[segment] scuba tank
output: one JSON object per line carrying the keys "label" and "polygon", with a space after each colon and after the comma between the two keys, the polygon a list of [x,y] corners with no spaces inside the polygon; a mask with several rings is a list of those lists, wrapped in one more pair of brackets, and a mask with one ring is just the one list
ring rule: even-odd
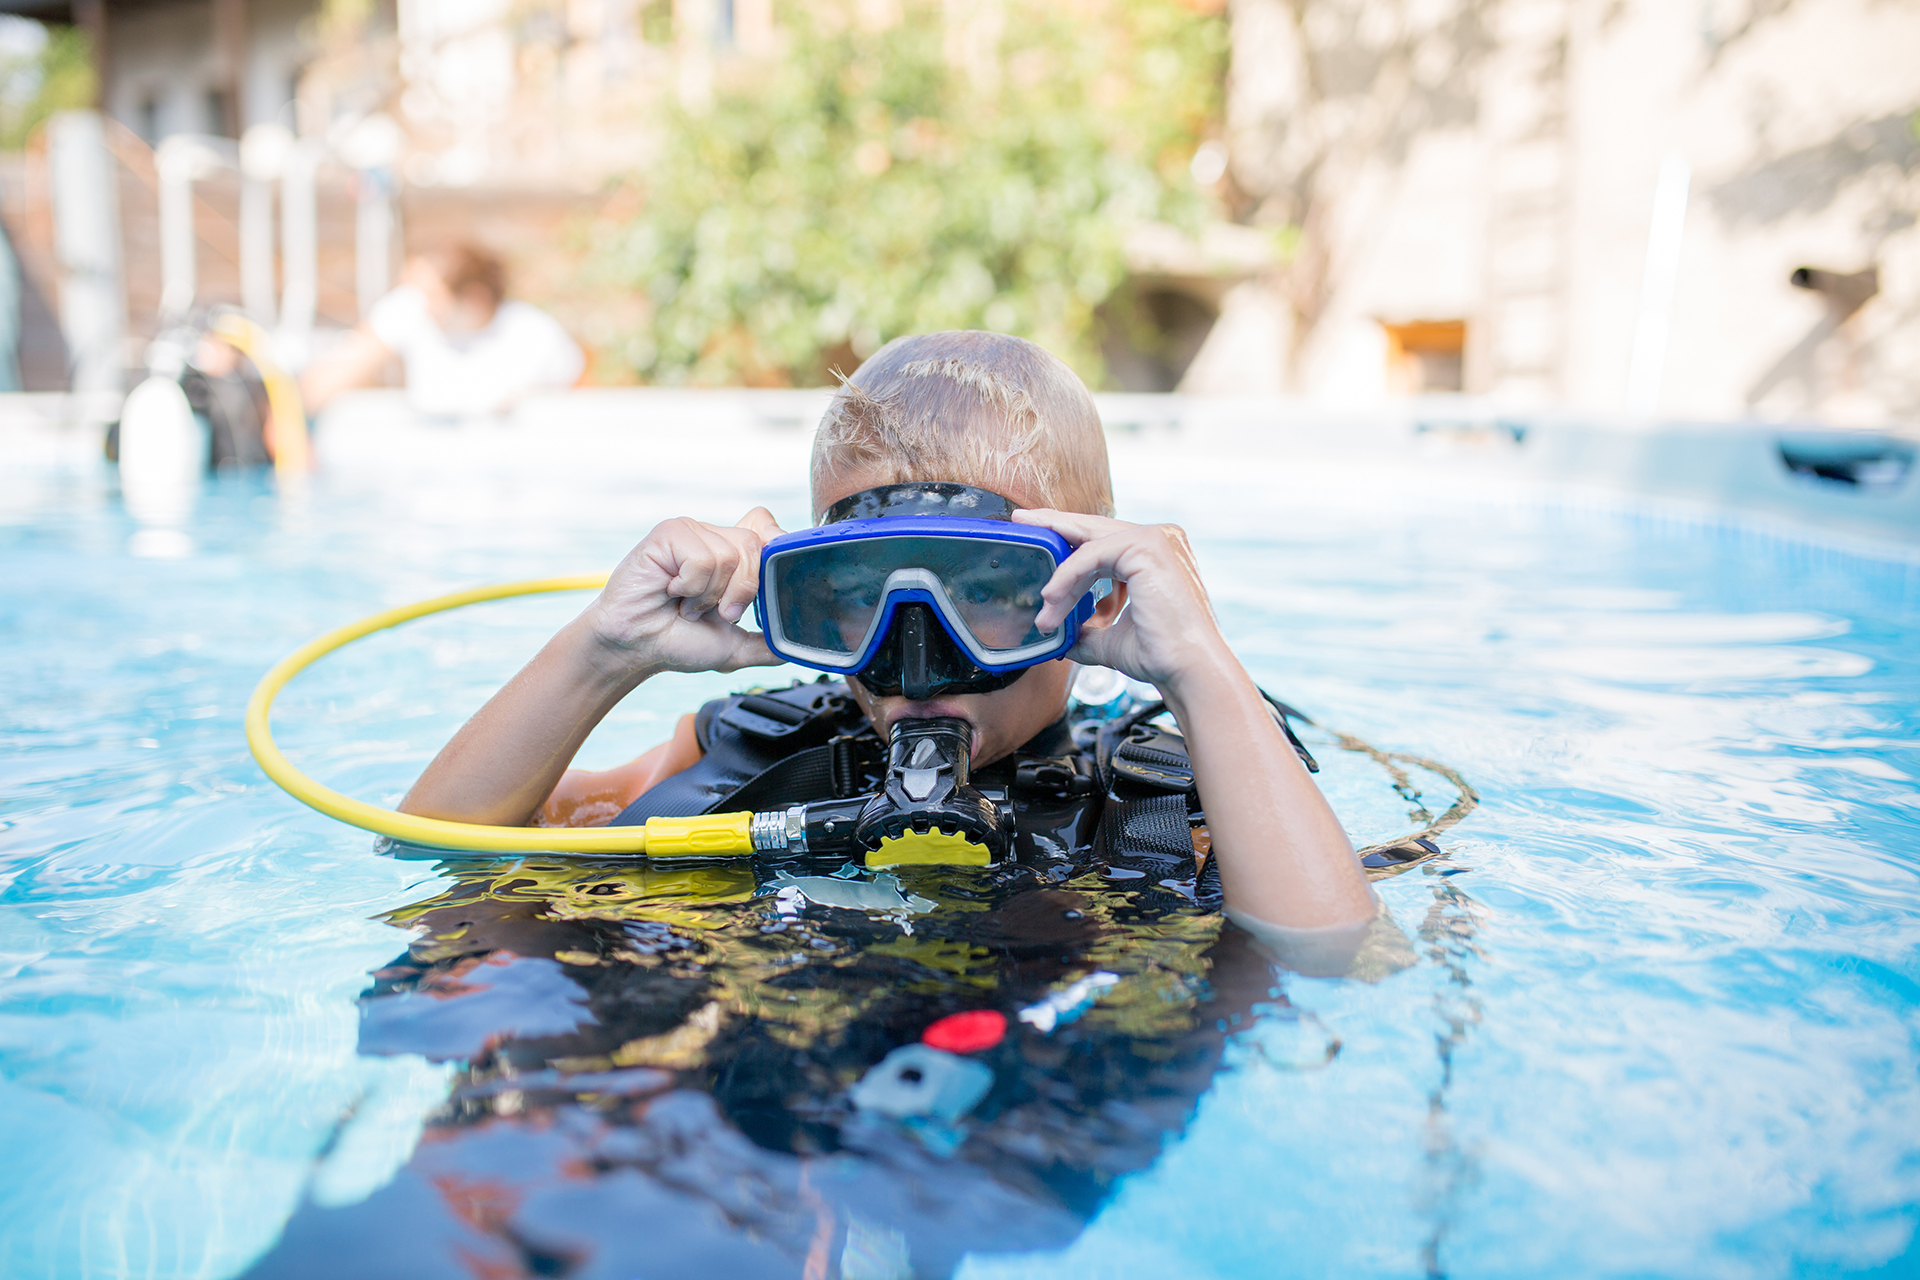
{"label": "scuba tank", "polygon": [[166,329],[147,347],[148,375],[125,400],[120,421],[110,425],[104,447],[108,461],[119,463],[131,511],[145,523],[180,522],[189,512],[201,473],[272,465],[280,475],[308,470],[312,464],[304,410],[295,380],[270,357],[271,336],[239,312],[221,308],[195,322]]}

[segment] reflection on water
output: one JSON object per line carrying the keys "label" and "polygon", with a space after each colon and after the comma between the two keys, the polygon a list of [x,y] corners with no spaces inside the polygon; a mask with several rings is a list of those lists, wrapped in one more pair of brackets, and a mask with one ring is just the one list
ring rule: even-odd
{"label": "reflection on water", "polygon": [[[1064,1254],[971,1256],[964,1280],[1417,1275],[1424,1266],[1473,1277],[1907,1274],[1920,1267],[1914,1227],[1920,1196],[1920,883],[1912,853],[1920,826],[1920,562],[1716,524],[1560,501],[1472,502],[1433,478],[1336,475],[1145,438],[1113,444],[1124,513],[1187,524],[1235,649],[1275,691],[1385,747],[1461,765],[1488,803],[1442,840],[1468,874],[1434,858],[1377,886],[1416,947],[1416,966],[1374,985],[1291,978],[1232,1032],[1191,1116],[1155,1132],[1159,1155],[1118,1181]],[[261,778],[242,742],[241,709],[259,672],[307,637],[374,610],[474,583],[606,567],[652,522],[683,513],[730,523],[756,501],[804,522],[805,433],[722,436],[622,422],[585,462],[507,466],[534,437],[381,442],[379,466],[325,471],[305,506],[238,480],[207,487],[184,560],[129,556],[136,529],[99,475],[0,471],[0,1149],[0,1275],[228,1280],[268,1254],[283,1271],[332,1214],[365,1214],[359,1235],[391,1274],[462,1275],[562,1270],[595,1241],[552,1236],[553,1223],[629,1219],[653,1262],[601,1254],[615,1276],[720,1272],[736,1254],[680,1265],[659,1222],[743,1221],[780,1186],[803,1273],[898,1271],[897,1228],[819,1181],[869,1155],[758,1145],[716,1101],[710,1053],[749,1018],[703,994],[673,1024],[630,1022],[604,1045],[616,967],[510,945],[393,964],[409,936],[368,917],[464,887],[511,864],[424,865],[369,855],[365,838],[298,807]],[[390,804],[458,724],[572,612],[559,599],[504,604],[391,632],[321,664],[282,698],[282,745],[331,786]],[[737,678],[693,676],[642,685],[587,745],[590,768],[628,759]],[[1313,742],[1327,791],[1361,845],[1404,839],[1411,806],[1361,757]],[[718,969],[748,961],[687,948],[702,931],[656,919],[625,921],[612,948]],[[789,975],[771,1002],[857,1034],[885,1012]],[[937,1131],[889,1120],[923,1164],[997,1186],[1000,1170],[925,1145]],[[840,1083],[920,1035],[928,1009],[853,1056],[811,1068]],[[871,944],[924,945],[958,900],[887,926],[865,919]],[[703,1152],[707,1172],[626,1148],[634,1135]],[[539,910],[557,919],[615,894],[585,882]],[[832,1114],[782,1112],[790,1130],[847,1140]],[[745,1204],[657,1179],[666,1168],[705,1189],[735,1169]],[[1451,802],[1412,762],[1399,761],[1437,819]],[[777,891],[728,910],[777,924]],[[383,1041],[479,1058],[361,1052]],[[1078,957],[1050,994],[1114,960]],[[680,1028],[625,1067],[612,1051]],[[803,907],[827,972],[841,955]],[[318,1273],[371,1275],[364,1253]],[[562,1070],[569,1053],[610,1065]]]}
{"label": "reflection on water", "polygon": [[1445,971],[1448,980],[1436,988],[1433,1002],[1438,1026],[1435,1039],[1440,1071],[1429,1096],[1425,1141],[1426,1165],[1422,1207],[1432,1222],[1431,1230],[1421,1248],[1421,1260],[1427,1277],[1445,1276],[1442,1253],[1453,1215],[1464,1193],[1474,1184],[1475,1166],[1471,1154],[1459,1141],[1447,1109],[1447,1098],[1454,1081],[1455,1055],[1482,1018],[1482,1003],[1474,993],[1469,961],[1484,957],[1474,935],[1484,912],[1453,880],[1465,868],[1434,860],[1421,869],[1433,877],[1433,900],[1417,931],[1427,960]]}
{"label": "reflection on water", "polygon": [[[487,1275],[947,1275],[965,1253],[1058,1248],[1068,1243],[1122,1175],[1145,1167],[1183,1126],[1219,1068],[1224,1040],[1261,1008],[1286,1010],[1273,970],[1240,932],[1162,890],[1116,889],[1096,873],[1054,884],[1029,869],[901,869],[902,888],[929,906],[911,920],[770,893],[772,874],[743,865],[658,869],[627,863],[537,859],[442,864],[452,888],[387,914],[421,937],[374,978],[361,1000],[360,1051],[465,1062],[412,1161],[385,1187],[357,1206],[303,1209],[255,1275],[338,1274],[348,1258],[387,1275],[402,1255],[435,1275],[482,1259]],[[984,1008],[1007,1017],[1005,1039],[967,1055],[926,1052],[911,1081],[978,1062],[992,1074],[986,1095],[970,1107],[856,1105],[849,1092],[883,1060],[945,1016]],[[1082,1013],[1044,1033],[1017,1013],[1091,974],[1113,975]]]}
{"label": "reflection on water", "polygon": [[[874,876],[851,865],[659,864],[550,856],[444,861],[436,869],[448,887],[381,917],[419,935],[404,953],[377,970],[359,1002],[358,1052],[458,1064],[452,1088],[406,1168],[359,1204],[307,1204],[253,1274],[261,1278],[337,1273],[346,1258],[366,1274],[443,1272],[482,1258],[486,1275],[641,1275],[670,1257],[727,1260],[727,1275],[946,1276],[967,1256],[1068,1246],[1125,1175],[1145,1169],[1184,1128],[1221,1067],[1227,1042],[1260,1021],[1259,1060],[1282,1071],[1322,1068],[1338,1054],[1338,1038],[1284,996],[1281,974],[1246,935],[1194,900],[1194,881],[1161,880],[1095,861],[1083,846],[1072,861],[1013,862],[997,868],[903,867]],[[1474,792],[1448,767],[1315,730],[1331,789],[1369,798],[1417,831],[1367,851],[1376,876],[1394,875],[1439,853],[1433,837],[1473,808]],[[1407,765],[1449,786],[1451,804],[1436,819]],[[1412,957],[1363,961],[1377,978]]]}

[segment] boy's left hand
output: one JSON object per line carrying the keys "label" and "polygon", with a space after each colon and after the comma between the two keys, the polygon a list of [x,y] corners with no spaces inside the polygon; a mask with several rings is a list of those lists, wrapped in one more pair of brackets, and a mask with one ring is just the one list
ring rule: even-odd
{"label": "boy's left hand", "polygon": [[1082,627],[1078,642],[1068,656],[1076,661],[1109,667],[1169,692],[1190,673],[1234,661],[1217,627],[1198,566],[1184,531],[1176,525],[1136,525],[1104,517],[1046,509],[1022,509],[1012,515],[1016,522],[1050,528],[1076,546],[1071,556],[1059,565],[1043,591],[1045,604],[1035,623],[1043,631],[1057,626],[1096,580],[1105,577],[1124,587],[1124,610],[1107,625],[1094,620]]}

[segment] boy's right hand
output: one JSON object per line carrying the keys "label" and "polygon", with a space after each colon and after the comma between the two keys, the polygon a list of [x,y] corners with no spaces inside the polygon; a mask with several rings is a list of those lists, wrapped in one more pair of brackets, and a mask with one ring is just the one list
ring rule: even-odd
{"label": "boy's right hand", "polygon": [[761,551],[766,542],[784,533],[768,510],[756,506],[733,527],[723,527],[681,517],[663,522],[624,558],[584,617],[600,647],[630,674],[644,677],[660,671],[733,671],[747,666],[779,664],[759,633],[736,625],[752,606],[757,590]]}

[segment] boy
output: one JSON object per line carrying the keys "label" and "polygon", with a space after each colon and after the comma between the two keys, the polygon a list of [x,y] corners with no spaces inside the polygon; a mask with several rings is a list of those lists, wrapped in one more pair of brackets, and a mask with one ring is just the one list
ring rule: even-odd
{"label": "boy", "polygon": [[[729,529],[683,520],[665,522],[623,561],[603,593],[458,734],[404,802],[411,812],[484,823],[636,821],[641,815],[767,810],[776,775],[790,798],[864,796],[888,737],[939,732],[957,753],[971,737],[971,779],[1015,817],[1013,849],[990,866],[918,866],[889,877],[792,875],[802,862],[739,859],[693,866],[586,858],[448,859],[433,896],[386,917],[421,934],[362,995],[359,1051],[457,1062],[451,1094],[404,1168],[362,1203],[302,1206],[255,1280],[318,1274],[529,1274],[945,1277],[971,1254],[1065,1248],[1125,1177],[1149,1166],[1190,1117],[1243,1030],[1285,1020],[1315,1066],[1338,1049],[1277,987],[1257,937],[1297,968],[1343,972],[1375,910],[1347,841],[1252,682],[1221,640],[1183,536],[1112,520],[1104,441],[1090,397],[1064,365],[1028,342],[986,333],[950,333],[900,340],[875,353],[837,395],[815,442],[812,499],[827,533],[845,514],[940,497],[1058,532],[1075,547],[1044,585],[1043,633],[1101,577],[1118,583],[1085,623],[1071,657],[995,673],[972,671],[939,622],[921,618],[922,670],[883,670],[887,643],[849,679],[715,701],[634,763],[598,774],[566,768],[590,728],[638,682],[661,670],[735,670],[774,661],[765,636],[737,625],[756,594],[761,547],[780,532],[763,509]],[[1066,719],[1075,661],[1099,662],[1155,684],[1185,730],[1185,744],[1134,713],[1115,721]],[[1195,874],[1194,800],[1203,804],[1214,856]],[[948,564],[953,605],[982,580]],[[1221,892],[1247,930],[1220,928]],[[836,782],[792,763],[831,758]]]}
{"label": "boy", "polygon": [[[1064,363],[1024,339],[982,332],[952,332],[897,339],[866,360],[837,394],[817,433],[811,469],[815,518],[852,495],[907,481],[959,482],[1003,495],[1018,507],[1011,520],[1054,530],[1076,548],[1047,583],[1037,629],[1053,628],[1099,578],[1113,582],[1067,658],[1029,667],[1001,688],[920,698],[873,692],[857,673],[847,683],[860,709],[882,739],[902,719],[954,717],[971,728],[975,770],[1009,756],[1063,717],[1077,661],[1107,666],[1157,687],[1181,727],[1227,909],[1236,919],[1315,967],[1357,945],[1376,907],[1351,845],[1256,687],[1219,632],[1185,534],[1175,527],[1130,525],[1114,519],[1104,439],[1092,397]],[[611,819],[653,787],[698,762],[703,751],[689,717],[670,740],[622,768],[592,774],[567,768],[586,735],[633,687],[660,671],[731,671],[778,662],[761,634],[738,625],[756,597],[762,547],[783,532],[762,507],[729,529],[685,519],[665,521],[623,560],[600,595],[462,729],[422,776],[401,806],[409,813],[476,823],[593,825]]]}
{"label": "boy", "polygon": [[528,303],[506,298],[506,270],[499,257],[474,245],[454,243],[410,258],[401,284],[376,302],[342,346],[306,369],[300,388],[309,412],[317,414],[340,395],[355,388],[378,385],[387,367],[397,359],[402,364],[409,406],[422,415],[457,418],[506,414],[531,393],[566,389],[577,383],[585,366],[585,355],[554,317]]}

